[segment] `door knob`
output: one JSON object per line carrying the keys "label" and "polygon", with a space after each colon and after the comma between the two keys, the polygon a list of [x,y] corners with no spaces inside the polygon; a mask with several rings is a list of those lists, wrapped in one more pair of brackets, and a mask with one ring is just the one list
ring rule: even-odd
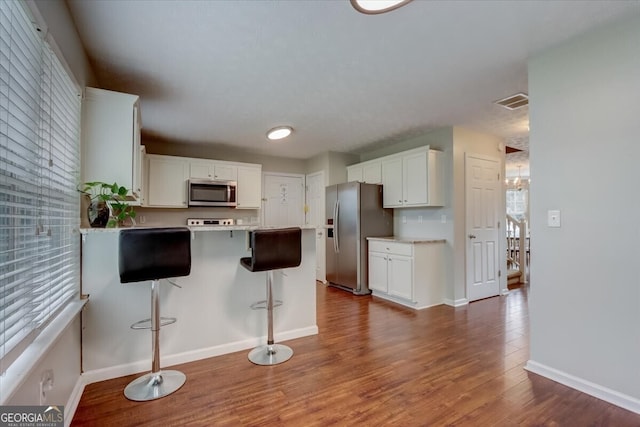
{"label": "door knob", "polygon": [[471,234],[468,235],[469,239],[475,239],[476,237],[475,235]]}

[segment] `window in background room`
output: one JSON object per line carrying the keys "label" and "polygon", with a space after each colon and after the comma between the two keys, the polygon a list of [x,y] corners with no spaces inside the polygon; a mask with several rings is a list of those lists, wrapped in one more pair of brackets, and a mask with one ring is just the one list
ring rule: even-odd
{"label": "window in background room", "polygon": [[80,160],[80,100],[79,91],[33,21],[24,2],[0,1],[0,375],[48,322],[74,297],[78,297],[80,280],[79,197],[76,187],[79,180]]}
{"label": "window in background room", "polygon": [[509,189],[509,187],[506,191],[506,199],[507,213],[513,217],[519,220],[523,220],[526,216],[527,212],[528,196],[528,189],[521,188],[519,189]]}

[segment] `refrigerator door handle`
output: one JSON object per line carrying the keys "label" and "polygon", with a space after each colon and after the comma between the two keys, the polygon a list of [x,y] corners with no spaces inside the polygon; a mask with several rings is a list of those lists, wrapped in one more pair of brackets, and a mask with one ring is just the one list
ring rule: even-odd
{"label": "refrigerator door handle", "polygon": [[335,252],[338,253],[340,248],[339,243],[339,200],[337,200],[334,207],[334,244]]}

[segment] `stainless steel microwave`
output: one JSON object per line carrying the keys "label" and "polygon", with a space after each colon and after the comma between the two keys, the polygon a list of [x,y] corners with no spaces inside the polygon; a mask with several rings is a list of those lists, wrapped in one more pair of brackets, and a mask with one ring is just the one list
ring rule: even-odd
{"label": "stainless steel microwave", "polygon": [[188,206],[195,206],[224,207],[237,207],[237,202],[236,196],[237,192],[237,181],[225,181],[202,179],[190,179],[188,182]]}

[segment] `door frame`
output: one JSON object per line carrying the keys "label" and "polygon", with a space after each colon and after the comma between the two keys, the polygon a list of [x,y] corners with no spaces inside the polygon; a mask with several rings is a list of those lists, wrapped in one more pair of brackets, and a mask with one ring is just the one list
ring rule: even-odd
{"label": "door frame", "polygon": [[471,233],[468,229],[468,212],[467,199],[469,189],[467,185],[467,176],[468,158],[472,157],[477,159],[497,162],[498,168],[498,193],[499,197],[496,198],[494,207],[498,213],[499,222],[498,229],[498,256],[499,282],[498,295],[504,295],[509,292],[507,287],[506,250],[506,244],[504,235],[506,212],[505,190],[504,179],[504,163],[502,158],[489,155],[470,152],[465,152],[464,157],[464,199],[465,203],[464,244],[464,250],[465,258],[464,263],[465,273],[464,277],[465,291],[465,298],[469,303],[469,293],[468,278],[471,273],[468,269],[469,245],[466,237]]}

